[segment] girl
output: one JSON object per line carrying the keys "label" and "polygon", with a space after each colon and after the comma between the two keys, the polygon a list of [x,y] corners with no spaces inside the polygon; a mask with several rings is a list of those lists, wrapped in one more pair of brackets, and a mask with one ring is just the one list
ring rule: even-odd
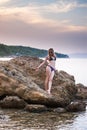
{"label": "girl", "polygon": [[41,65],[42,67],[47,61],[48,63],[48,64],[46,68],[46,74],[45,85],[45,89],[48,93],[49,95],[51,92],[52,81],[55,73],[55,66],[56,56],[54,52],[53,48],[50,48],[48,51],[48,55],[45,59],[36,69],[37,72],[39,68],[40,70]]}

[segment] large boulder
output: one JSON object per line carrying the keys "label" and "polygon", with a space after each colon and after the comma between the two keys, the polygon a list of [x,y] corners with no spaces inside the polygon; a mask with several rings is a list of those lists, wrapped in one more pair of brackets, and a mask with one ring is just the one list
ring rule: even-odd
{"label": "large boulder", "polygon": [[50,106],[48,105],[52,106],[59,105],[57,101],[58,100],[53,99],[55,98],[53,97],[52,96],[47,94],[45,91],[38,87],[38,85],[36,85],[33,81],[29,83],[29,85],[27,86],[22,83],[20,83],[20,82],[16,80],[11,77],[8,76],[3,73],[0,72],[0,90],[1,88],[0,93],[0,98],[4,97],[3,98],[7,95],[12,96],[17,96],[21,98],[27,102],[30,103],[44,104]]}

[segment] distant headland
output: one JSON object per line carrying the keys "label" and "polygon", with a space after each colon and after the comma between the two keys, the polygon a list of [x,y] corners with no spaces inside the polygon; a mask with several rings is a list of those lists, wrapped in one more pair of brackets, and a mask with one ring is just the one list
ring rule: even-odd
{"label": "distant headland", "polygon": [[[47,50],[34,48],[30,47],[22,46],[10,46],[0,43],[0,57],[11,56],[29,56],[42,57],[42,58],[46,56],[47,54]],[[68,58],[70,57],[66,54],[64,54],[58,53],[56,52],[57,59],[58,58]]]}

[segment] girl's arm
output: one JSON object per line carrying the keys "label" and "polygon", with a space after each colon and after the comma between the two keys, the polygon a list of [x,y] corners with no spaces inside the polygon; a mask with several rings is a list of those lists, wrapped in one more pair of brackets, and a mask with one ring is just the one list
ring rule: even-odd
{"label": "girl's arm", "polygon": [[45,60],[35,69],[37,70],[46,63],[46,62],[48,58],[46,56]]}

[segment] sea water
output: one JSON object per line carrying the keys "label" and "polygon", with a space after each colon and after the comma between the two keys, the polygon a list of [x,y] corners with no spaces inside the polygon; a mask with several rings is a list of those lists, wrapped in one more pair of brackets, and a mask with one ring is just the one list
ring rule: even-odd
{"label": "sea water", "polygon": [[0,57],[0,61],[8,61],[12,59],[11,57],[7,58],[9,57]]}
{"label": "sea water", "polygon": [[84,59],[78,59],[74,58],[76,59],[71,58],[73,59],[63,58],[65,59],[61,58],[59,60],[58,58],[56,64],[56,68],[59,72],[61,70],[65,71],[71,75],[73,75],[75,79],[76,83],[76,84],[81,83],[86,86],[87,86],[87,59],[86,58]]}

